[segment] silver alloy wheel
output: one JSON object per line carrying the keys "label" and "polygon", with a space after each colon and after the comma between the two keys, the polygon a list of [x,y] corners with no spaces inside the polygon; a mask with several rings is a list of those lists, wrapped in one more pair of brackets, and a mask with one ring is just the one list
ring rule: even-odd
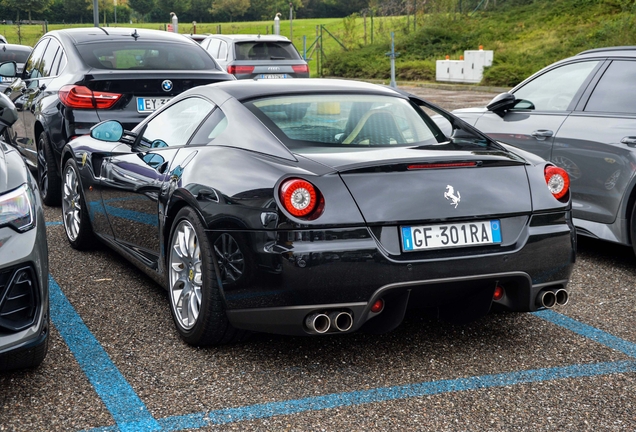
{"label": "silver alloy wheel", "polygon": [[180,221],[174,232],[170,252],[170,278],[170,300],[176,319],[181,327],[187,330],[191,329],[196,323],[200,312],[202,297],[202,288],[203,280],[201,254],[199,242],[194,227],[189,221],[184,219]]}
{"label": "silver alloy wheel", "polygon": [[78,237],[80,232],[81,214],[81,199],[79,182],[76,170],[70,163],[66,168],[64,173],[63,188],[63,193],[62,208],[64,225],[67,235],[71,241],[75,241]]}
{"label": "silver alloy wheel", "polygon": [[244,257],[237,242],[234,237],[226,233],[224,233],[218,237],[214,244],[214,248],[218,263],[222,282],[227,283],[235,282],[242,276],[245,269]]}

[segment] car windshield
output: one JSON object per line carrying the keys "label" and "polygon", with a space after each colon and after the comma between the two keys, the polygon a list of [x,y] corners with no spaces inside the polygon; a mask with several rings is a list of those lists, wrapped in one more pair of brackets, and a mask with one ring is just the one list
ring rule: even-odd
{"label": "car windshield", "polygon": [[16,63],[20,63],[24,64],[26,61],[31,51],[29,50],[18,50],[4,49],[0,49],[0,62],[15,61]]}
{"label": "car windshield", "polygon": [[219,70],[213,59],[196,45],[162,42],[136,42],[106,41],[98,43],[82,44],[76,46],[84,61],[91,67],[98,69],[136,70]]}
{"label": "car windshield", "polygon": [[236,54],[236,60],[299,60],[301,57],[291,43],[287,41],[251,41],[249,42],[237,42],[235,46]]}
{"label": "car windshield", "polygon": [[387,147],[437,144],[448,140],[431,119],[405,99],[379,95],[340,94],[326,95],[307,94],[296,96],[273,97],[251,101],[245,105],[292,151],[302,153],[340,150],[344,151],[382,146]]}

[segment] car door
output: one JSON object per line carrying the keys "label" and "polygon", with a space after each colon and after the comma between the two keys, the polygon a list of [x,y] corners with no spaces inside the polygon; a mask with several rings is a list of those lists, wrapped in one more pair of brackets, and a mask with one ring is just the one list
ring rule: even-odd
{"label": "car door", "polygon": [[191,97],[180,101],[153,116],[137,130],[142,134],[133,147],[122,144],[113,155],[105,159],[102,168],[102,199],[104,210],[111,224],[116,241],[152,268],[156,268],[159,252],[160,240],[159,231],[161,212],[159,203],[161,194],[167,192],[162,188],[173,175],[172,162],[181,148],[186,145],[203,119],[207,117],[214,107],[213,103],[203,98]]}
{"label": "car door", "polygon": [[587,91],[578,106],[565,121],[556,135],[552,157],[553,161],[567,170],[570,176],[573,199],[573,217],[608,224],[616,220],[622,200],[628,198],[628,189],[636,172],[636,96],[636,61],[623,59],[608,62],[601,71],[602,75],[596,84]]}
{"label": "car door", "polygon": [[550,160],[554,138],[561,126],[576,104],[602,62],[595,60],[589,60],[560,65],[547,71],[516,88],[512,91],[517,101],[513,108],[502,115],[489,111],[478,119],[475,126],[493,138],[516,146]]}

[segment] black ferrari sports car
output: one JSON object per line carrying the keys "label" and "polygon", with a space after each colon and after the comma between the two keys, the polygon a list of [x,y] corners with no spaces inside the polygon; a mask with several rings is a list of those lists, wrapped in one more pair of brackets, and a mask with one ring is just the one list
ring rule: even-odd
{"label": "black ferrari sports car", "polygon": [[[494,141],[461,120],[415,96],[382,86],[349,81],[308,79],[304,80],[236,81],[193,88],[176,97],[129,132],[117,121],[105,121],[93,127],[89,135],[70,141],[63,150],[63,220],[69,243],[76,249],[89,248],[95,235],[168,289],[172,315],[182,339],[194,345],[215,345],[238,339],[248,330],[294,335],[389,331],[400,324],[408,307],[436,310],[440,317],[462,322],[477,319],[494,307],[514,311],[531,311],[568,302],[567,284],[575,259],[575,236],[570,213],[569,179],[565,171],[534,155]],[[437,114],[449,122],[452,133],[446,137],[428,114]]]}

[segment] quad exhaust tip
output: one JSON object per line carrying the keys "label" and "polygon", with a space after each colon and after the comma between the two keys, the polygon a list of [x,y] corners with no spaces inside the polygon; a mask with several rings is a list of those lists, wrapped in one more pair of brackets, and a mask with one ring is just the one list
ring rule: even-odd
{"label": "quad exhaust tip", "polygon": [[353,327],[353,317],[351,313],[347,311],[337,311],[317,312],[310,314],[305,318],[305,325],[309,332],[315,334],[323,334],[329,332],[345,332],[349,330]]}

